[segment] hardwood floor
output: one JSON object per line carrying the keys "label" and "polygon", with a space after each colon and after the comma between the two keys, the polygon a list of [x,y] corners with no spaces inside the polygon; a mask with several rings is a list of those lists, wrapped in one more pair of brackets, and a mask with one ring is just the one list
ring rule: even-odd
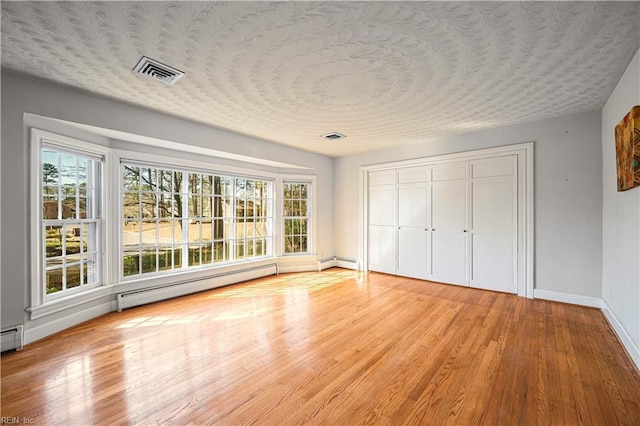
{"label": "hardwood floor", "polygon": [[2,416],[26,417],[41,425],[185,424],[229,424],[292,425],[301,423],[343,425],[370,424],[469,424],[640,425],[640,376],[599,310],[380,274],[331,269],[320,273],[285,274],[110,314],[26,346],[23,351],[2,354]]}

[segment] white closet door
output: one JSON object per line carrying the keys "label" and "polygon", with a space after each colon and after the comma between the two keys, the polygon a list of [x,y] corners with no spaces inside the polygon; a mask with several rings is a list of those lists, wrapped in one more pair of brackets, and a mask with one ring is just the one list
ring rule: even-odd
{"label": "white closet door", "polygon": [[428,187],[426,182],[421,184],[403,185],[398,187],[398,267],[397,274],[417,278],[427,278],[427,251],[429,234],[427,205],[428,197]]}
{"label": "white closet door", "polygon": [[[468,228],[469,196],[469,185],[467,175],[461,180],[458,171],[464,170],[465,164],[456,164],[451,165],[452,176],[455,180],[445,180],[432,183],[431,192],[431,223],[432,227],[431,244],[431,274],[429,278],[435,281],[469,286],[469,237]],[[437,172],[434,168],[434,179],[439,175],[448,176],[446,167],[442,166]]]}
{"label": "white closet door", "polygon": [[[368,247],[369,256],[368,263],[369,270],[394,274],[396,274],[396,185],[383,184],[376,186],[370,186],[369,191],[369,224]],[[385,183],[392,178],[395,183],[395,170],[392,176],[388,175],[374,175],[376,183]]]}
{"label": "white closet door", "polygon": [[471,287],[513,293],[517,293],[517,206],[516,161],[515,155],[481,160],[471,161],[472,170],[471,189],[472,211],[471,248],[472,254]]}

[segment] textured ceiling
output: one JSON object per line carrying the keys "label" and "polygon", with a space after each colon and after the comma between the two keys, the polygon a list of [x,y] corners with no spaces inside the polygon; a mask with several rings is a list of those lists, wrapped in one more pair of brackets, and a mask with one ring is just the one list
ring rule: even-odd
{"label": "textured ceiling", "polygon": [[[601,108],[640,44],[640,2],[515,2],[501,3],[473,2],[2,2],[2,66],[227,129],[335,157],[390,146],[427,141],[431,138]],[[171,87],[133,74],[131,70],[143,54],[186,72],[186,76]],[[334,141],[321,140],[320,135],[334,131],[348,135],[346,139]]]}

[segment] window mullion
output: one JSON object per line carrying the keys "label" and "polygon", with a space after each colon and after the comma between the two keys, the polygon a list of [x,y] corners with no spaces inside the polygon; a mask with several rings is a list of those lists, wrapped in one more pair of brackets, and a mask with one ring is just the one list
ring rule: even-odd
{"label": "window mullion", "polygon": [[188,268],[189,254],[188,250],[189,246],[188,237],[188,232],[189,222],[188,218],[189,214],[188,209],[188,199],[189,195],[188,190],[188,173],[183,172],[183,177],[181,183],[181,190],[182,216],[181,221],[182,225],[181,229],[182,233],[182,268]]}

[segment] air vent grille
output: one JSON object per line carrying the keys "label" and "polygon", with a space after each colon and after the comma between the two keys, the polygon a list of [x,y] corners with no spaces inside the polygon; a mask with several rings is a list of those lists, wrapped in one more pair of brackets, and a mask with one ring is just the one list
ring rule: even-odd
{"label": "air vent grille", "polygon": [[347,136],[337,132],[330,132],[332,133],[328,133],[321,136],[324,138],[330,140],[337,140],[345,138]]}
{"label": "air vent grille", "polygon": [[135,72],[157,80],[165,84],[171,85],[176,83],[184,74],[183,72],[150,58],[143,56],[134,68],[133,71]]}

